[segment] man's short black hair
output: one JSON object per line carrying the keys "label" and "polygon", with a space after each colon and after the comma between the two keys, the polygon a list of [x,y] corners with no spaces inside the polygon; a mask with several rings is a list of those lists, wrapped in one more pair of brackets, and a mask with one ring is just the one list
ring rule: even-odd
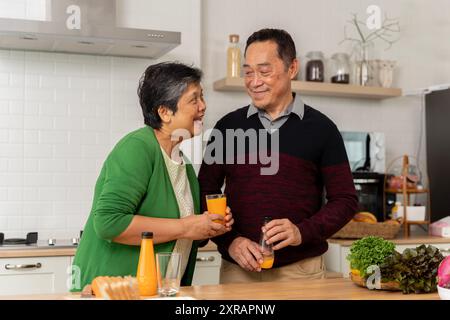
{"label": "man's short black hair", "polygon": [[155,129],[160,129],[162,125],[162,121],[158,113],[158,108],[162,106],[166,107],[176,113],[179,99],[190,84],[199,84],[202,78],[202,70],[177,62],[163,62],[157,64],[151,65],[146,69],[139,82],[138,95],[144,118],[144,123]]}
{"label": "man's short black hair", "polygon": [[287,69],[291,65],[293,61],[296,57],[296,51],[295,44],[292,38],[289,33],[284,30],[278,29],[272,29],[266,28],[255,32],[247,39],[246,48],[245,46],[244,56],[246,55],[247,49],[252,43],[257,42],[272,41],[277,44],[277,51],[279,56],[283,61]]}

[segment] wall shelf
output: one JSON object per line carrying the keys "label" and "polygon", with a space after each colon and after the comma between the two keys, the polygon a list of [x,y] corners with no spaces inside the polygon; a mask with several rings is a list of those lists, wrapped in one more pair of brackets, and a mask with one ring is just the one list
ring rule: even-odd
{"label": "wall shelf", "polygon": [[[402,96],[402,90],[398,88],[388,88],[376,87],[362,86],[347,84],[321,83],[300,81],[291,81],[293,92],[298,92],[303,95],[319,96],[340,97],[371,99],[378,99],[378,100]],[[215,91],[245,91],[244,78],[224,78],[214,82],[213,86]]]}

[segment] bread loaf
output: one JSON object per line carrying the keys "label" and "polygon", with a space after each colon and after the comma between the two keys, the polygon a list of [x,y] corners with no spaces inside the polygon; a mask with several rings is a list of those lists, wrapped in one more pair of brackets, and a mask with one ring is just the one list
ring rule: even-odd
{"label": "bread loaf", "polygon": [[353,217],[353,221],[358,222],[373,223],[373,224],[377,223],[377,218],[372,213],[368,212],[359,212]]}
{"label": "bread loaf", "polygon": [[140,298],[139,293],[137,282],[136,278],[130,276],[124,277],[118,277],[100,276],[93,279],[91,286],[93,294],[98,298],[102,298],[112,300],[135,300]]}
{"label": "bread loaf", "polygon": [[391,219],[389,220],[384,221],[385,224],[389,224],[396,225],[400,224],[400,222],[396,220]]}

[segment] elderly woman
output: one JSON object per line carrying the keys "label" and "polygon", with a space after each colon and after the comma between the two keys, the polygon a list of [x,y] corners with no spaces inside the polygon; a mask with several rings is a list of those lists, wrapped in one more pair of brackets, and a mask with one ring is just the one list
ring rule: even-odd
{"label": "elderly woman", "polygon": [[160,63],[148,67],[140,81],[138,92],[146,126],[130,133],[119,141],[107,158],[96,183],[92,209],[84,230],[73,264],[79,268],[78,279],[75,271],[73,291],[80,290],[97,276],[136,275],[140,250],[141,232],[151,230],[154,234],[155,252],[180,252],[182,256],[181,285],[191,285],[199,240],[217,236],[229,231],[233,222],[229,207],[223,223],[212,222],[221,217],[207,212],[200,214],[199,186],[193,167],[185,161],[178,147],[183,138],[189,138],[198,133],[206,108],[200,83],[202,75],[200,70],[178,63]]}

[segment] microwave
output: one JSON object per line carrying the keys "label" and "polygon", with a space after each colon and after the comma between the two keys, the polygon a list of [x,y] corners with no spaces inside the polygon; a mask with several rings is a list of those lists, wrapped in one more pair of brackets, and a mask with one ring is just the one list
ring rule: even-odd
{"label": "microwave", "polygon": [[384,133],[378,132],[357,132],[341,131],[341,135],[344,143],[347,155],[352,172],[360,172],[358,171],[370,172],[385,173],[386,168],[385,157],[386,152],[385,147],[385,138]]}

